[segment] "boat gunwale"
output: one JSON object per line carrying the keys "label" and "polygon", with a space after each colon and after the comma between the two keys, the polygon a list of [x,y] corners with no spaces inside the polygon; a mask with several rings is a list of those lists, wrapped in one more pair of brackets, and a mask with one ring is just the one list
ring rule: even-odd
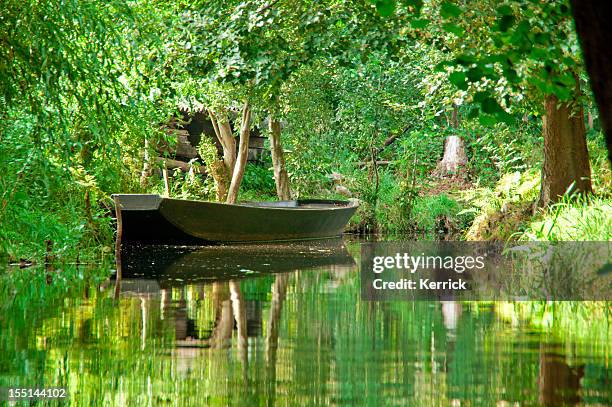
{"label": "boat gunwale", "polygon": [[[161,200],[160,205],[166,200],[170,201],[189,202],[216,206],[221,207],[248,208],[268,210],[299,211],[334,211],[357,208],[359,206],[359,202],[353,199],[345,201],[339,200],[312,199],[283,201],[253,201],[252,204],[271,202],[269,203],[288,202],[307,203],[322,203],[320,204],[330,203],[329,207],[312,208],[304,207],[261,206],[253,205],[249,205],[249,202],[239,203],[227,203],[185,199],[172,198],[160,196],[159,194],[113,194],[113,197],[130,196],[158,196]],[[122,208],[122,210],[131,210],[128,208]],[[335,206],[334,203],[340,204]]]}

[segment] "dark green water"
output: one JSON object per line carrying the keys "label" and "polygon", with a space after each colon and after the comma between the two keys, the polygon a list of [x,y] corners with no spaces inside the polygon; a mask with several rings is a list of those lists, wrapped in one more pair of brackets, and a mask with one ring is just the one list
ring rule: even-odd
{"label": "dark green water", "polygon": [[[358,244],[348,244],[348,251],[307,246],[284,250],[277,247],[234,250],[220,248],[208,250],[173,249],[174,254],[136,250],[122,260],[122,283],[113,280],[100,284],[86,283],[65,295],[45,290],[45,283],[37,280],[39,295],[57,296],[60,300],[43,303],[13,299],[0,316],[0,386],[67,386],[71,398],[66,403],[77,406],[100,405],[196,405],[346,405],[483,406],[549,405],[612,405],[612,380],[610,322],[606,303],[567,303],[553,306],[541,303],[361,302],[359,271],[352,258],[358,259]],[[55,270],[52,278],[60,279],[63,271]]]}

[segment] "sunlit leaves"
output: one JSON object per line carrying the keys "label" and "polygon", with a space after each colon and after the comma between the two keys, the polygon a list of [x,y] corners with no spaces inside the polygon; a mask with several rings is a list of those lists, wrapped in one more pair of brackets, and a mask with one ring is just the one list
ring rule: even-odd
{"label": "sunlit leaves", "polygon": [[0,27],[0,60],[9,62],[0,64],[0,95],[9,108],[22,109],[32,114],[38,125],[35,129],[38,138],[44,132],[53,140],[65,146],[67,158],[71,150],[83,148],[80,142],[74,142],[73,138],[91,138],[103,148],[115,144],[108,140],[107,134],[118,128],[119,124],[129,119],[128,109],[135,105],[128,100],[134,95],[119,79],[122,73],[131,68],[134,55],[134,45],[128,31],[135,21],[132,10],[124,0],[113,0],[103,3],[76,0],[66,1],[45,0],[36,2],[36,6],[15,0],[6,0],[3,5]]}

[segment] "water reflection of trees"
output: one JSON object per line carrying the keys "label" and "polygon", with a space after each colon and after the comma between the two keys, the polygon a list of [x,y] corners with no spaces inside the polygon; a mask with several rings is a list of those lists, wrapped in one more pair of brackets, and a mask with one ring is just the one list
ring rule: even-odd
{"label": "water reflection of trees", "polygon": [[[273,404],[384,404],[447,405],[456,402],[489,405],[508,403],[556,405],[560,393],[567,404],[584,393],[601,404],[610,400],[609,382],[610,370],[603,364],[611,342],[575,342],[571,337],[558,339],[564,345],[551,347],[552,339],[499,318],[501,309],[473,304],[410,302],[371,303],[360,301],[359,277],[355,270],[331,267],[322,271],[268,275],[246,280],[156,287],[143,282],[137,287],[124,282],[119,300],[113,302],[112,295],[92,289],[87,300],[69,302],[51,313],[36,315],[33,310],[29,335],[23,324],[18,329],[3,320],[0,335],[3,367],[16,374],[14,360],[36,367],[27,372],[22,370],[17,374],[49,383],[63,382],[73,387],[75,404],[88,405],[105,393],[109,404],[142,404],[150,397],[160,403],[178,400],[184,405]],[[586,354],[592,360],[583,370],[579,361]]]}

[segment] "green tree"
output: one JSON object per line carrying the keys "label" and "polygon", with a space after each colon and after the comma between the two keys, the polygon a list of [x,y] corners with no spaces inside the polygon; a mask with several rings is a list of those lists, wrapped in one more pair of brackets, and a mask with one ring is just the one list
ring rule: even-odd
{"label": "green tree", "polygon": [[[346,61],[356,52],[369,53],[372,47],[386,46],[392,43],[393,21],[382,19],[374,9],[364,8],[351,2],[329,1],[315,3],[299,1],[255,3],[234,1],[226,2],[213,1],[194,4],[185,14],[188,27],[184,41],[192,51],[193,74],[218,84],[228,85],[235,89],[242,89],[248,95],[253,108],[261,118],[268,116],[268,129],[277,193],[280,199],[290,199],[289,182],[281,140],[284,92],[288,81],[298,70],[311,65],[318,61],[330,59]],[[376,26],[387,29],[371,30]]]}
{"label": "green tree", "polygon": [[419,19],[409,18],[403,21],[415,31],[415,37],[441,44],[448,52],[447,61],[439,65],[440,69],[448,73],[448,78],[458,89],[468,91],[479,106],[481,123],[491,125],[500,122],[511,122],[524,105],[513,100],[512,94],[523,94],[540,104],[539,112],[545,113],[544,130],[544,158],[540,204],[545,205],[555,201],[567,191],[591,193],[591,176],[586,143],[581,93],[578,78],[583,68],[577,41],[573,30],[569,4],[562,2],[545,3],[523,0],[500,3],[494,2],[480,2],[476,4],[464,2],[432,1],[426,4]]}

